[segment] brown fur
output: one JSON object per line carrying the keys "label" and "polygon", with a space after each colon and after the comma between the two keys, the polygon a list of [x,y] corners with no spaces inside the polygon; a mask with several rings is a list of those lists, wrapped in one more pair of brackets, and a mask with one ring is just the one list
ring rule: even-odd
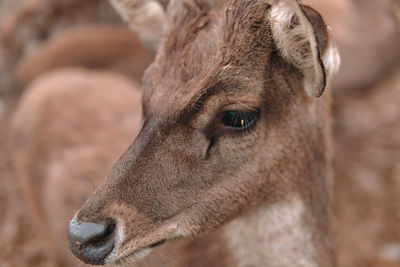
{"label": "brown fur", "polygon": [[[367,261],[372,262],[373,266],[398,266],[395,262],[391,264],[384,258],[371,259],[376,255],[385,244],[400,240],[396,236],[400,231],[393,227],[396,223],[395,214],[399,210],[396,206],[396,196],[397,189],[396,180],[397,146],[393,146],[396,142],[397,124],[396,105],[397,93],[395,85],[399,78],[392,76],[387,82],[387,87],[381,87],[373,88],[367,95],[365,92],[348,95],[344,95],[336,100],[336,119],[338,123],[336,127],[335,149],[337,153],[335,164],[338,169],[337,182],[335,188],[335,210],[339,217],[339,266],[365,266]],[[232,260],[227,249],[218,245],[221,241],[221,233],[213,232],[194,242],[189,240],[179,241],[172,241],[160,249],[167,255],[161,255],[160,259],[147,258],[146,263],[160,266],[160,260],[162,266],[191,266],[195,264],[202,266],[213,265],[222,267],[223,263],[215,262],[215,259],[224,261],[227,256],[228,260],[227,266],[233,266]],[[91,163],[92,155],[84,151],[76,154],[78,164],[83,157],[87,166],[93,165],[88,170],[94,173],[100,173],[96,164]],[[373,174],[372,183],[379,186],[366,188],[357,181],[357,177],[363,178],[364,169]],[[69,167],[62,167],[68,178]],[[215,253],[202,253],[204,248]],[[61,186],[53,184],[49,188],[58,188]],[[379,112],[384,107],[388,112]],[[376,118],[366,121],[363,117],[368,118]],[[393,173],[393,175],[386,176],[387,173]],[[81,116],[74,118],[79,121]],[[383,154],[385,161],[380,159]],[[365,164],[366,160],[373,163]],[[372,148],[366,144],[372,143]],[[376,152],[370,153],[370,148]],[[384,181],[383,177],[390,177]],[[63,162],[69,166],[68,161]],[[168,255],[174,259],[168,259]],[[83,196],[88,194],[89,189]],[[105,175],[104,171],[100,176]],[[58,165],[63,165],[60,161]],[[63,186],[57,190],[62,190]],[[60,223],[64,220],[60,218]],[[387,237],[382,239],[382,235]]]}
{"label": "brown fur", "polygon": [[[233,1],[227,8],[225,14],[211,12],[208,4],[203,1],[176,1],[169,6],[167,31],[155,61],[145,75],[143,103],[144,113],[142,129],[134,143],[114,166],[108,177],[83,206],[76,216],[80,221],[100,221],[112,216],[118,223],[117,228],[124,228],[123,236],[117,250],[111,256],[122,264],[132,253],[163,239],[196,236],[201,233],[208,233],[239,216],[247,216],[253,208],[280,202],[294,194],[299,194],[307,208],[302,218],[310,227],[312,239],[309,245],[318,252],[310,257],[316,266],[334,266],[329,238],[329,186],[330,182],[329,95],[320,100],[310,99],[300,82],[303,80],[302,69],[297,69],[276,52],[274,38],[270,33],[269,9],[275,4],[265,1]],[[222,130],[216,121],[227,106],[234,108],[246,107],[260,109],[260,119],[253,130],[242,134]],[[216,138],[215,144],[210,147],[210,138]],[[316,38],[305,35],[300,38]]]}

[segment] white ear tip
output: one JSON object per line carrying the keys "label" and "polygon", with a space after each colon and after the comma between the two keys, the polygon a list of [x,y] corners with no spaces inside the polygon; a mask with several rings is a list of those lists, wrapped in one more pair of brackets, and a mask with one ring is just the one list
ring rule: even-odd
{"label": "white ear tip", "polygon": [[341,60],[340,55],[337,48],[335,44],[330,44],[323,57],[323,61],[328,80],[339,71]]}

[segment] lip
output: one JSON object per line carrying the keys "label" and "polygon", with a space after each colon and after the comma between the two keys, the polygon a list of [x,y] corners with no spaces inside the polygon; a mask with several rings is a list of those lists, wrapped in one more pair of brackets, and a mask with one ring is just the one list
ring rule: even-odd
{"label": "lip", "polygon": [[[117,240],[116,245],[114,249],[107,258],[105,262],[114,264],[118,265],[129,264],[133,264],[138,261],[142,259],[150,253],[153,249],[158,247],[162,245],[168,241],[178,238],[182,236],[179,232],[179,228],[177,223],[167,222],[157,230],[152,233],[148,234],[144,240],[136,240],[136,250],[135,248],[129,251],[123,251],[124,250],[121,245],[123,238],[123,231],[124,227],[120,225],[117,236]],[[130,248],[135,247],[135,244],[129,246]],[[122,250],[119,254],[118,250]]]}
{"label": "lip", "polygon": [[108,261],[108,259],[106,262],[107,264],[112,263],[110,264],[115,264],[116,266],[120,265],[121,266],[126,266],[123,264],[134,264],[138,261],[142,259],[148,255],[152,250],[153,249],[149,247],[145,247],[135,251],[122,256],[116,259]]}
{"label": "lip", "polygon": [[128,263],[132,263],[138,261],[143,258],[147,256],[153,249],[162,245],[168,240],[166,239],[162,239],[160,240],[155,242],[150,245],[147,246],[122,256],[114,260],[108,261],[106,259],[106,263],[112,263],[117,265],[121,265],[128,262]]}

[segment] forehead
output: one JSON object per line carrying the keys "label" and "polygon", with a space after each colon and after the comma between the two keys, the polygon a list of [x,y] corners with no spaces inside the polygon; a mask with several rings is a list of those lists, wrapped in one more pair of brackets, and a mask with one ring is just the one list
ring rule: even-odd
{"label": "forehead", "polygon": [[[183,1],[169,17],[169,21],[165,35],[155,61],[145,74],[143,86],[143,101],[148,112],[161,114],[165,116],[179,115],[182,111],[189,109],[205,96],[230,88],[241,89],[244,83],[250,84],[256,82],[260,75],[264,72],[266,59],[271,49],[267,38],[263,38],[257,42],[253,39],[258,35],[251,26],[245,24],[247,20],[252,21],[258,25],[258,30],[262,30],[259,22],[255,20],[257,14],[251,14],[250,18],[240,18],[230,7],[212,11],[210,7],[200,1]],[[244,24],[238,27],[237,20]],[[262,19],[265,14],[258,14]],[[253,32],[246,32],[246,27]]]}

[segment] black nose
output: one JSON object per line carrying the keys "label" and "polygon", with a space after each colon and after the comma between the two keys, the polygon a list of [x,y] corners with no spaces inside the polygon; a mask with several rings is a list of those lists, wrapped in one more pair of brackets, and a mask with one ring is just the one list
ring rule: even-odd
{"label": "black nose", "polygon": [[105,260],[109,253],[113,250],[115,243],[115,237],[114,233],[115,229],[115,224],[113,220],[109,219],[103,222],[98,222],[94,223],[90,222],[78,221],[76,219],[72,219],[69,224],[68,229],[68,233],[70,249],[74,255],[84,262],[95,265],[101,265],[105,263]]}

